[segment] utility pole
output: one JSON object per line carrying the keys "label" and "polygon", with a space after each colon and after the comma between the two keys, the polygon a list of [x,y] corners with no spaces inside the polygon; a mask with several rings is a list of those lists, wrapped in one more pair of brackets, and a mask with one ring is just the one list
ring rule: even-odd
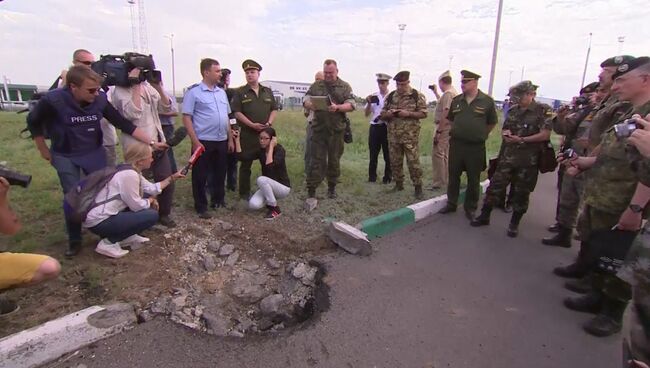
{"label": "utility pole", "polygon": [[175,76],[175,62],[174,47],[173,43],[174,35],[172,32],[169,36],[164,36],[164,37],[169,39],[170,41],[171,57],[172,67],[172,75],[173,95],[175,99],[176,97]]}
{"label": "utility pole", "polygon": [[521,73],[521,77],[520,81],[523,81],[524,77],[525,66],[522,66]]}
{"label": "utility pole", "polygon": [[618,50],[618,54],[621,55],[622,53],[623,48],[623,44],[625,40],[625,36],[619,36],[618,39],[619,46]]}
{"label": "utility pole", "polygon": [[592,43],[592,34],[590,31],[589,36],[589,41],[584,68],[581,83],[581,88],[580,86],[581,90],[584,86],[586,75],[588,64],[590,56],[590,52]]}
{"label": "utility pole", "polygon": [[492,59],[488,91],[488,95],[492,96],[497,58],[498,46],[500,31],[501,18],[502,14],[503,0],[499,0],[497,19],[496,26],[494,41]]}
{"label": "utility pole", "polygon": [[509,70],[509,76],[508,87],[509,89],[512,85],[512,75],[514,71],[512,70],[513,69]]}
{"label": "utility pole", "polygon": [[398,28],[400,32],[399,47],[398,66],[398,72],[401,71],[402,55],[402,50],[403,36],[405,28],[406,28],[406,24],[398,24]]}
{"label": "utility pole", "polygon": [[134,53],[139,51],[137,36],[138,32],[137,33],[135,5],[135,0],[127,0],[127,1],[129,5],[131,22],[132,34],[132,45]]}

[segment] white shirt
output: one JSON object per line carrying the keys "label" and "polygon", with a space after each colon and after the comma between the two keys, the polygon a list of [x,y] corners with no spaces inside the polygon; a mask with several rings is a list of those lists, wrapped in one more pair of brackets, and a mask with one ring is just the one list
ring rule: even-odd
{"label": "white shirt", "polygon": [[[378,91],[370,95],[373,96],[377,96],[379,100],[379,103],[374,103],[374,102],[370,104],[370,110],[371,112],[370,117],[370,121],[369,121],[371,125],[386,124],[383,120],[374,121],[380,114],[383,108],[384,104],[385,98],[391,92],[387,91],[386,96],[382,96],[380,92]],[[365,105],[368,106],[368,103]]]}
{"label": "white shirt", "polygon": [[151,183],[135,170],[124,170],[116,173],[105,187],[99,191],[96,198],[96,202],[102,202],[118,195],[118,198],[94,208],[89,211],[83,226],[86,228],[94,227],[111,216],[115,215],[127,208],[134,212],[149,208],[150,204],[148,200],[142,197],[141,192],[153,196],[160,194],[162,190],[159,183]]}

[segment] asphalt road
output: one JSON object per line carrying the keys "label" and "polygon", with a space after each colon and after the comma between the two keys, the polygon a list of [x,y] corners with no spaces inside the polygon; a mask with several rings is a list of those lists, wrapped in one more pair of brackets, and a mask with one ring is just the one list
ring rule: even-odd
{"label": "asphalt road", "polygon": [[435,215],[417,224],[375,242],[375,253],[366,259],[340,254],[328,261],[328,282],[331,286],[331,308],[312,324],[286,335],[248,340],[225,340],[200,334],[159,319],[140,325],[131,331],[91,346],[58,367],[84,365],[88,367],[360,367],[464,367],[525,368],[574,367],[606,368],[617,367],[620,361],[620,336],[601,339],[585,335],[579,326],[590,316],[566,310],[560,300],[571,293],[562,288],[562,280],[552,275],[551,268],[571,261],[577,249],[551,249],[540,244],[540,238],[547,235],[545,228],[553,219],[555,200],[555,173],[541,176],[528,213],[523,219],[519,239],[507,238],[505,231],[509,217],[497,210],[493,215],[491,226],[477,229],[469,226],[461,211],[453,215]]}

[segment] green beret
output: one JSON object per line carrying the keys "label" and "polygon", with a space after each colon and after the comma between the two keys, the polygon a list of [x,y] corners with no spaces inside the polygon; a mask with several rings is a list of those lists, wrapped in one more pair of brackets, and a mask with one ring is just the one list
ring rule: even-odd
{"label": "green beret", "polygon": [[263,70],[262,69],[261,65],[255,61],[250,59],[246,59],[242,64],[242,69],[245,71],[249,69],[256,69],[259,71]]}
{"label": "green beret", "polygon": [[611,57],[603,61],[600,65],[601,68],[608,67],[615,67],[628,62],[634,59],[634,57],[629,55],[621,55],[617,56]]}
{"label": "green beret", "polygon": [[595,93],[599,86],[599,82],[593,82],[585,86],[581,89],[579,93],[580,95],[590,93]]}
{"label": "green beret", "polygon": [[477,79],[481,78],[481,76],[477,74],[467,70],[461,70],[461,74],[464,79]]}
{"label": "green beret", "polygon": [[383,73],[377,73],[376,76],[376,80],[379,81],[389,81],[391,78],[391,76],[387,74]]}
{"label": "green beret", "polygon": [[537,90],[538,86],[533,84],[530,80],[526,80],[518,83],[513,86],[509,89],[509,91],[508,95],[517,95],[524,94],[530,92],[534,92]]}
{"label": "green beret", "polygon": [[612,76],[613,80],[639,67],[650,63],[650,57],[645,57],[641,57],[635,58],[629,61],[618,66],[616,72]]}
{"label": "green beret", "polygon": [[395,75],[393,79],[394,80],[398,82],[402,82],[409,81],[410,76],[410,72],[408,71],[401,71]]}

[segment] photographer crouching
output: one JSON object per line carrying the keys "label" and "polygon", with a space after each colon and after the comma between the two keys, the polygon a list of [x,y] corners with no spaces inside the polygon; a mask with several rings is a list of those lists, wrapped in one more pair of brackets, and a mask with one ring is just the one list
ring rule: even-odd
{"label": "photographer crouching", "polygon": [[[154,182],[161,181],[173,174],[172,167],[169,155],[165,151],[168,147],[159,114],[172,112],[172,105],[171,100],[163,90],[161,84],[160,72],[154,69],[154,63],[151,56],[140,55],[127,59],[128,77],[129,86],[116,86],[112,96],[112,103],[119,112],[136,126],[144,131],[151,139],[149,143],[154,152],[153,157],[154,159],[150,169],[153,175]],[[171,213],[174,189],[173,183],[164,189],[158,197],[159,207],[159,223],[167,227],[176,227],[175,222],[169,217]],[[139,142],[131,136],[122,135],[121,141],[124,154],[130,146]]]}
{"label": "photographer crouching", "polygon": [[[1,318],[17,311],[19,307],[16,303],[6,298],[1,294],[4,290],[17,287],[29,286],[52,279],[57,277],[60,271],[60,263],[53,258],[43,255],[19,253],[0,252],[0,318]],[[10,182],[4,177],[0,175],[0,234],[14,235],[21,229],[21,223],[17,216],[12,210],[9,203],[9,198]]]}
{"label": "photographer crouching", "polygon": [[[42,158],[48,161],[57,171],[64,194],[68,193],[80,180],[82,172],[87,175],[107,166],[105,151],[102,145],[103,138],[100,122],[105,117],[110,123],[125,133],[146,144],[150,144],[153,137],[143,129],[137,127],[124,117],[108,102],[106,94],[101,90],[103,79],[100,75],[84,66],[73,66],[66,72],[66,86],[48,92],[39,101],[27,117],[27,125]],[[69,244],[65,257],[72,257],[80,251],[82,242],[81,231],[81,224],[66,219],[66,228]],[[164,143],[153,141],[153,148],[163,149],[168,146]],[[45,144],[45,131],[49,133],[51,141],[51,149]]]}

